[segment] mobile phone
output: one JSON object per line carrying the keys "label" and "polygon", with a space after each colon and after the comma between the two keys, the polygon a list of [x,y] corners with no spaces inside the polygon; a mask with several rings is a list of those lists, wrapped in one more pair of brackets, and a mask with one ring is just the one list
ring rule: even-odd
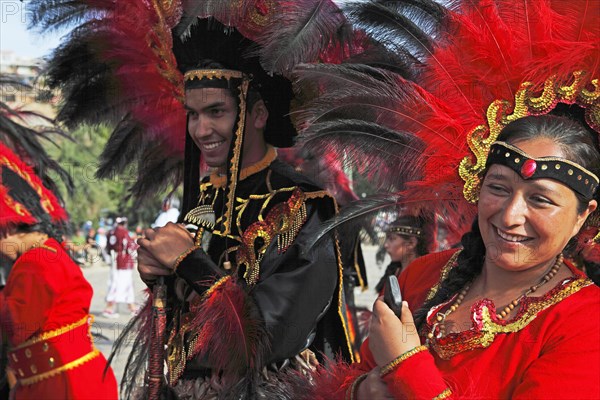
{"label": "mobile phone", "polygon": [[384,301],[396,315],[400,318],[401,314],[402,304],[402,297],[397,277],[394,275],[390,275],[387,279],[384,289]]}

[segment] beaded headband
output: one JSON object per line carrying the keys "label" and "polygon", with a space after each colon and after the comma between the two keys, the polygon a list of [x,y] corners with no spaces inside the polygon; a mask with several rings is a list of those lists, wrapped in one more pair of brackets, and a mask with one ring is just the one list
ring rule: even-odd
{"label": "beaded headband", "polygon": [[535,158],[528,155],[517,147],[501,141],[497,141],[492,144],[486,163],[486,168],[493,164],[499,164],[509,167],[524,179],[538,179],[547,178],[559,181],[583,196],[587,199],[592,199],[595,191],[600,183],[599,178],[594,174],[578,164],[560,157],[545,157]]}
{"label": "beaded headband", "polygon": [[409,226],[390,226],[387,231],[389,233],[395,233],[403,235],[416,236],[421,236],[422,234],[422,229]]}

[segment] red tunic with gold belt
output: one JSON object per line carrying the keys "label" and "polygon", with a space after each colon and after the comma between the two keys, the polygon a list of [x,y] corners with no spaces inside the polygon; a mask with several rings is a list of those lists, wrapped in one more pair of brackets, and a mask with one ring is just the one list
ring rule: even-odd
{"label": "red tunic with gold belt", "polygon": [[[568,263],[574,277],[563,280],[543,296],[522,300],[520,310],[514,318],[506,321],[497,320],[493,302],[483,299],[472,306],[472,329],[435,340],[430,349],[425,348],[408,357],[383,377],[391,393],[398,399],[419,398],[554,399],[600,399],[600,289]],[[404,296],[412,310],[416,310],[424,301],[431,287],[437,284],[443,267],[456,249],[419,258],[402,273],[400,283]],[[331,398],[354,398],[358,377],[376,367],[366,340],[362,348],[362,362],[342,371],[330,374],[319,394]],[[434,312],[429,314],[428,329],[433,325]]]}
{"label": "red tunic with gold belt", "polygon": [[0,315],[2,323],[2,334],[7,336],[10,348],[8,356],[9,370],[18,379],[13,391],[16,399],[117,399],[117,387],[115,378],[111,368],[103,375],[107,360],[93,345],[90,333],[90,323],[89,308],[93,292],[92,288],[83,276],[80,269],[71,259],[58,242],[50,238],[40,247],[27,251],[17,259],[9,275],[6,286],[0,293]]}

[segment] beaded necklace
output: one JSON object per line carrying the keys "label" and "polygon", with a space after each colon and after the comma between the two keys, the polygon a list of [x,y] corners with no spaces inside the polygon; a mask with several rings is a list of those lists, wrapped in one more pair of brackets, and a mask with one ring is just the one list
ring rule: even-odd
{"label": "beaded necklace", "polygon": [[[561,252],[557,257],[555,262],[548,272],[543,276],[537,284],[532,286],[521,295],[509,303],[501,312],[496,314],[497,319],[503,319],[526,297],[527,297],[536,291],[540,287],[551,280],[556,274],[562,265],[563,259],[563,255]],[[438,312],[436,315],[436,320],[433,325],[431,330],[427,335],[427,340],[428,342],[435,337],[439,338],[445,335],[444,322],[448,315],[457,310],[471,287],[471,283],[469,283],[461,290],[454,302],[446,312]],[[438,335],[434,334],[438,329]]]}

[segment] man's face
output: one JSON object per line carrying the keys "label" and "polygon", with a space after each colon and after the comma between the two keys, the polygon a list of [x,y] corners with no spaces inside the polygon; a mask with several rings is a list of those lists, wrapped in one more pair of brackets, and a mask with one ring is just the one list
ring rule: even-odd
{"label": "man's face", "polygon": [[229,149],[232,141],[235,122],[238,114],[237,105],[229,90],[214,88],[189,89],[185,93],[185,105],[188,115],[188,130],[191,137],[200,150],[204,160],[209,167],[225,169],[227,165]]}

